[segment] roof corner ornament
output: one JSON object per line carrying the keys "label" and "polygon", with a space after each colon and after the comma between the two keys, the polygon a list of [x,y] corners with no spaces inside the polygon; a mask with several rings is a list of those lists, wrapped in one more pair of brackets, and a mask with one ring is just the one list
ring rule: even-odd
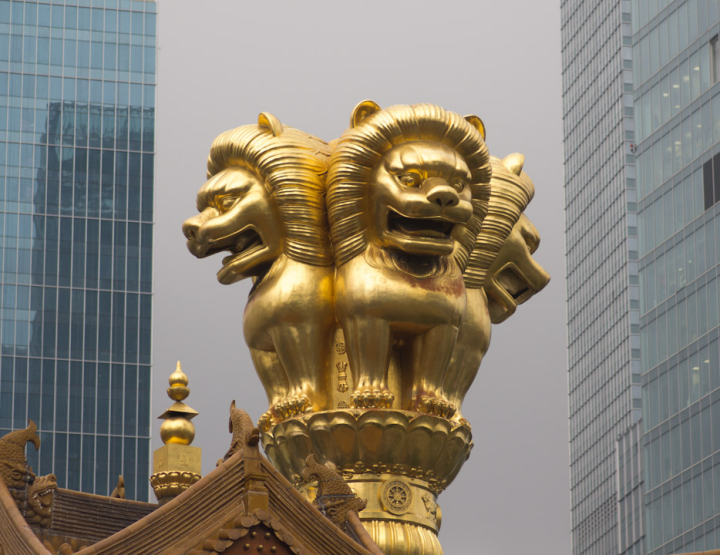
{"label": "roof corner ornament", "polygon": [[112,498],[125,499],[125,485],[123,475],[118,475],[118,481],[116,486],[113,490],[110,496]]}
{"label": "roof corner ornament", "polygon": [[236,453],[247,448],[249,452],[248,454],[253,454],[256,458],[259,454],[258,446],[260,437],[259,429],[254,424],[248,413],[242,409],[237,408],[233,399],[230,408],[229,431],[232,435],[231,445],[224,458],[218,461],[218,465],[227,460]]}
{"label": "roof corner ornament", "polygon": [[0,477],[9,490],[18,507],[29,524],[44,527],[48,526],[51,521],[54,497],[54,492],[57,487],[57,480],[55,475],[36,476],[27,462],[26,453],[26,445],[31,442],[38,451],[41,447],[40,438],[37,434],[37,426],[34,421],[30,420],[27,428],[11,432],[0,438]]}
{"label": "roof corner ornament", "polygon": [[353,511],[357,514],[367,506],[367,500],[360,499],[331,463],[321,464],[315,454],[310,454],[306,459],[307,468],[303,469],[303,481],[308,482],[317,482],[318,489],[314,504],[325,516],[342,529],[346,528],[349,512]]}

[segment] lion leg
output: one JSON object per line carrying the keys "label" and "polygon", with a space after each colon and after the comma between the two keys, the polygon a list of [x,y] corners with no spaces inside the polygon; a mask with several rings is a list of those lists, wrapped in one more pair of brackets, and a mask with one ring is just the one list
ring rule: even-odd
{"label": "lion leg", "polygon": [[[270,415],[280,420],[284,417],[282,406],[283,401],[288,397],[289,387],[287,376],[284,367],[281,363],[277,354],[272,351],[266,351],[254,348],[250,348],[251,359],[263,386],[268,396],[269,410]],[[263,419],[267,420],[269,416],[263,415]]]}
{"label": "lion leg", "polygon": [[442,386],[458,334],[458,328],[450,324],[443,324],[435,327],[416,337],[413,344],[413,409],[449,418],[453,416],[455,408],[445,397]]}
{"label": "lion leg", "polygon": [[389,390],[387,384],[387,375],[392,343],[392,335],[389,323],[383,319],[358,318],[348,317],[341,322],[343,329],[349,361],[355,384],[355,390],[352,396],[352,402],[355,407],[362,408],[391,408],[395,397]]}
{"label": "lion leg", "polygon": [[461,406],[468,391],[476,377],[483,358],[489,347],[491,335],[491,325],[488,307],[487,298],[483,289],[467,289],[467,308],[464,320],[459,329],[457,339],[452,356],[443,384],[443,390],[449,402],[455,406],[457,410],[453,419],[459,422],[464,420],[461,413]]}
{"label": "lion leg", "polygon": [[279,359],[287,370],[290,411],[295,414],[301,414],[305,412],[323,410],[327,404],[327,386],[326,377],[328,365],[328,338],[330,334],[330,330],[323,326],[313,325],[294,325],[273,327],[269,332],[278,354]]}
{"label": "lion leg", "polygon": [[443,382],[443,391],[447,398],[448,402],[457,409],[453,419],[459,422],[463,421],[461,410],[462,403],[469,388],[477,375],[482,358],[482,354],[477,347],[477,338],[471,333],[461,327],[453,353],[452,358]]}

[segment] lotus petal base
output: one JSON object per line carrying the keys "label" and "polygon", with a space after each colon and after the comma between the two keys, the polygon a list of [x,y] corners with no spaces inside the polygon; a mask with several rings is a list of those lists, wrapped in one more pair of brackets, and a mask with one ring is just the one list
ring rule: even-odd
{"label": "lotus petal base", "polygon": [[469,426],[432,415],[397,410],[365,409],[323,411],[291,418],[275,425],[262,434],[263,448],[277,469],[311,500],[315,497],[316,485],[302,482],[302,474],[307,456],[314,453],[322,463],[334,465],[361,499],[367,499],[367,507],[359,515],[378,546],[389,555],[435,555],[443,553],[437,537],[441,521],[441,512],[436,498],[453,480],[468,457],[473,444]]}

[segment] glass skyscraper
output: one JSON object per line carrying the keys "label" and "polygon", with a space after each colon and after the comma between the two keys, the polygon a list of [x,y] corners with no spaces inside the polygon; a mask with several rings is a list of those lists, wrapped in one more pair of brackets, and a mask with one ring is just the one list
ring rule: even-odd
{"label": "glass skyscraper", "polygon": [[571,480],[572,542],[574,555],[622,553],[636,547],[627,541],[641,543],[641,535],[620,535],[626,530],[625,517],[626,493],[619,490],[617,439],[641,418],[639,303],[635,174],[631,12],[629,1],[605,0],[563,0],[561,4],[567,263],[570,470]]}
{"label": "glass skyscraper", "polygon": [[122,473],[128,499],[147,500],[150,452],[150,411],[154,137],[156,66],[156,3],[132,0],[0,0],[0,310],[0,435],[27,425],[28,418],[37,422],[42,443],[39,454],[28,448],[30,462],[38,475],[54,473],[61,487],[108,495]]}
{"label": "glass skyscraper", "polygon": [[643,433],[642,444],[645,472],[646,554],[669,554],[720,548],[720,390],[718,285],[720,281],[720,88],[719,13],[718,0],[632,0],[637,192],[642,353]]}

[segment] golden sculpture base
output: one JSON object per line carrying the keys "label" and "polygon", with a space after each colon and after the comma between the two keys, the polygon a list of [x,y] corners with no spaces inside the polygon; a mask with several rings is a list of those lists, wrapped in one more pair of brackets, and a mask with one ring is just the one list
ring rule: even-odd
{"label": "golden sculpture base", "polygon": [[[389,474],[364,473],[345,480],[359,498],[367,501],[367,507],[359,513],[360,519],[375,542],[387,555],[439,555],[443,553],[437,535],[441,525],[441,510],[437,502],[437,496],[426,481]],[[315,484],[302,484],[299,489],[310,500],[314,500],[316,493]]]}
{"label": "golden sculpture base", "polygon": [[150,481],[159,504],[162,505],[168,501],[179,495],[201,479],[200,473],[172,471],[170,472],[159,472],[151,475]]}
{"label": "golden sculpture base", "polygon": [[201,458],[202,452],[201,448],[173,443],[169,443],[154,451],[153,470],[150,481],[159,503],[163,504],[183,492],[199,480],[201,476]]}
{"label": "golden sculpture base", "polygon": [[374,541],[385,555],[443,555],[443,551],[437,535],[429,529],[409,523],[383,520],[363,520],[364,526]]}
{"label": "golden sculpture base", "polygon": [[358,514],[373,539],[386,555],[440,555],[442,551],[437,535],[441,522],[441,513],[436,497],[451,483],[468,457],[473,444],[469,426],[435,416],[405,411],[380,409],[320,411],[295,417],[277,424],[262,434],[263,447],[273,464],[311,500],[315,499],[316,487],[315,483],[303,483],[301,476],[308,455],[315,454],[323,464],[332,463],[359,497],[367,501],[367,507]]}

